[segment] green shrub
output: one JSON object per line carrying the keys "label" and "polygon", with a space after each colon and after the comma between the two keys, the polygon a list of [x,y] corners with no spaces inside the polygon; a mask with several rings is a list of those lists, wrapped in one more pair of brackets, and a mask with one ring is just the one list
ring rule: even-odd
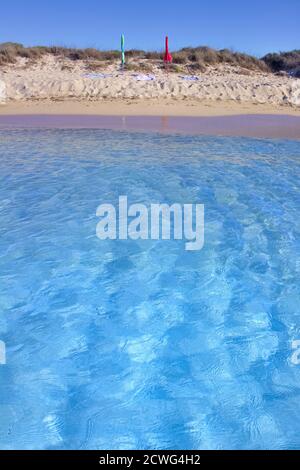
{"label": "green shrub", "polygon": [[266,55],[262,59],[273,72],[285,71],[293,74],[293,75],[297,74],[300,67],[300,50],[294,50],[289,52],[271,53]]}

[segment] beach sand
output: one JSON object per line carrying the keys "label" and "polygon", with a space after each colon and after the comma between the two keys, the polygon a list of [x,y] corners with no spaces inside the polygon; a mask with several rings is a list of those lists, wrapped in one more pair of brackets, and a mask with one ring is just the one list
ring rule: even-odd
{"label": "beach sand", "polygon": [[206,72],[194,76],[196,80],[186,80],[183,74],[169,73],[153,64],[153,74],[156,80],[147,80],[152,74],[140,74],[130,71],[120,71],[118,63],[106,65],[96,72],[90,71],[84,61],[73,61],[51,55],[47,55],[37,61],[30,61],[21,57],[16,64],[8,65],[0,68],[0,114],[61,114],[171,116],[210,116],[244,114],[277,114],[300,115],[300,80],[285,76],[279,76],[269,73],[246,70],[237,66],[222,65],[207,67]]}
{"label": "beach sand", "polygon": [[0,115],[40,115],[44,114],[51,115],[91,115],[114,116],[210,116],[219,116],[242,115],[248,114],[255,115],[281,115],[300,116],[300,108],[283,105],[256,104],[250,103],[242,103],[231,101],[215,101],[211,100],[203,101],[167,99],[147,99],[126,100],[119,98],[114,100],[89,101],[85,100],[71,100],[67,99],[62,101],[42,100],[10,101],[4,105],[0,105]]}

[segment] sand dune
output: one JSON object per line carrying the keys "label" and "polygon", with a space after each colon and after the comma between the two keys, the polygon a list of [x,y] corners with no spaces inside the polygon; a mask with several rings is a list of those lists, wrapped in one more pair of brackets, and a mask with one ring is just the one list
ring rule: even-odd
{"label": "sand dune", "polygon": [[32,102],[41,102],[45,100],[58,101],[77,101],[81,102],[124,101],[136,100],[140,101],[163,100],[167,99],[173,102],[182,102],[186,101],[194,103],[209,102],[227,102],[290,108],[300,111],[300,79],[295,79],[285,76],[277,76],[271,73],[251,72],[227,65],[222,65],[208,68],[206,72],[198,75],[195,81],[184,79],[182,74],[168,73],[157,67],[153,68],[154,80],[138,80],[136,74],[131,71],[120,71],[117,64],[111,64],[96,72],[91,72],[86,69],[86,64],[80,61],[75,63],[49,55],[32,64],[24,59],[20,59],[18,63],[0,69],[0,99],[1,103]]}
{"label": "sand dune", "polygon": [[2,80],[0,80],[0,103],[5,103],[6,99],[6,83]]}

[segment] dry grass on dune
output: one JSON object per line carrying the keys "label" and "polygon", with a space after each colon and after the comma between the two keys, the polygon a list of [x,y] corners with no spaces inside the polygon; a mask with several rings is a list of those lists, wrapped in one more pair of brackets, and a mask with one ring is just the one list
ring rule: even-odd
{"label": "dry grass on dune", "polygon": [[237,52],[234,52],[227,49],[217,50],[207,47],[199,47],[195,48],[184,48],[173,54],[173,62],[177,64],[189,65],[193,68],[201,70],[210,65],[227,64],[242,67],[249,70],[267,72],[269,71],[269,67],[261,60],[249,55]]}
{"label": "dry grass on dune", "polygon": [[[208,66],[217,66],[221,64],[237,67],[246,73],[253,71],[266,73],[284,71],[290,73],[296,77],[300,77],[300,50],[282,53],[275,53],[269,54],[261,59],[246,54],[225,49],[219,50],[203,46],[201,47],[185,47],[173,53],[173,62],[170,66],[168,71],[178,73],[183,72],[198,73],[204,72]],[[71,61],[85,61],[89,70],[99,70],[109,64],[119,60],[120,56],[120,52],[116,50],[103,51],[93,48],[87,48],[83,49],[62,47],[58,46],[42,46],[26,47],[18,43],[7,42],[0,44],[0,66],[13,64],[20,58],[28,59],[27,66],[37,61],[45,55],[53,55],[63,59],[67,59]],[[125,51],[128,61],[125,68],[128,70],[146,72],[151,72],[154,65],[162,67],[163,53],[155,51],[146,51],[135,49]],[[69,64],[64,67],[70,67]]]}
{"label": "dry grass on dune", "polygon": [[129,71],[147,73],[151,73],[155,70],[154,69],[151,63],[149,64],[145,62],[134,62],[130,61],[132,62],[127,62],[125,65],[125,70]]}
{"label": "dry grass on dune", "polygon": [[15,43],[2,43],[0,46],[0,65],[15,63],[18,58],[37,59],[47,54],[51,54],[57,56],[69,59],[74,61],[79,60],[92,60],[90,59],[101,61],[113,60],[119,57],[119,51],[103,51],[93,48],[82,49],[51,46],[43,46],[25,47],[21,44]]}

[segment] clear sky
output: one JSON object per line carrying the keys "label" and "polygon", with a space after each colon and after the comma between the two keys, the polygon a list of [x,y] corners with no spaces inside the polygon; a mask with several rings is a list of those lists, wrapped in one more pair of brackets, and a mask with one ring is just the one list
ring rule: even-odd
{"label": "clear sky", "polygon": [[155,49],[159,50],[163,48],[164,35],[169,34],[171,50],[186,46],[207,45],[218,48],[230,48],[250,53],[258,56],[270,51],[300,49],[300,0],[136,0],[10,0],[2,0],[0,18],[0,42],[12,41],[32,45],[60,45],[82,47],[96,47],[110,49],[119,47],[119,36],[122,31],[125,35],[127,48]]}

